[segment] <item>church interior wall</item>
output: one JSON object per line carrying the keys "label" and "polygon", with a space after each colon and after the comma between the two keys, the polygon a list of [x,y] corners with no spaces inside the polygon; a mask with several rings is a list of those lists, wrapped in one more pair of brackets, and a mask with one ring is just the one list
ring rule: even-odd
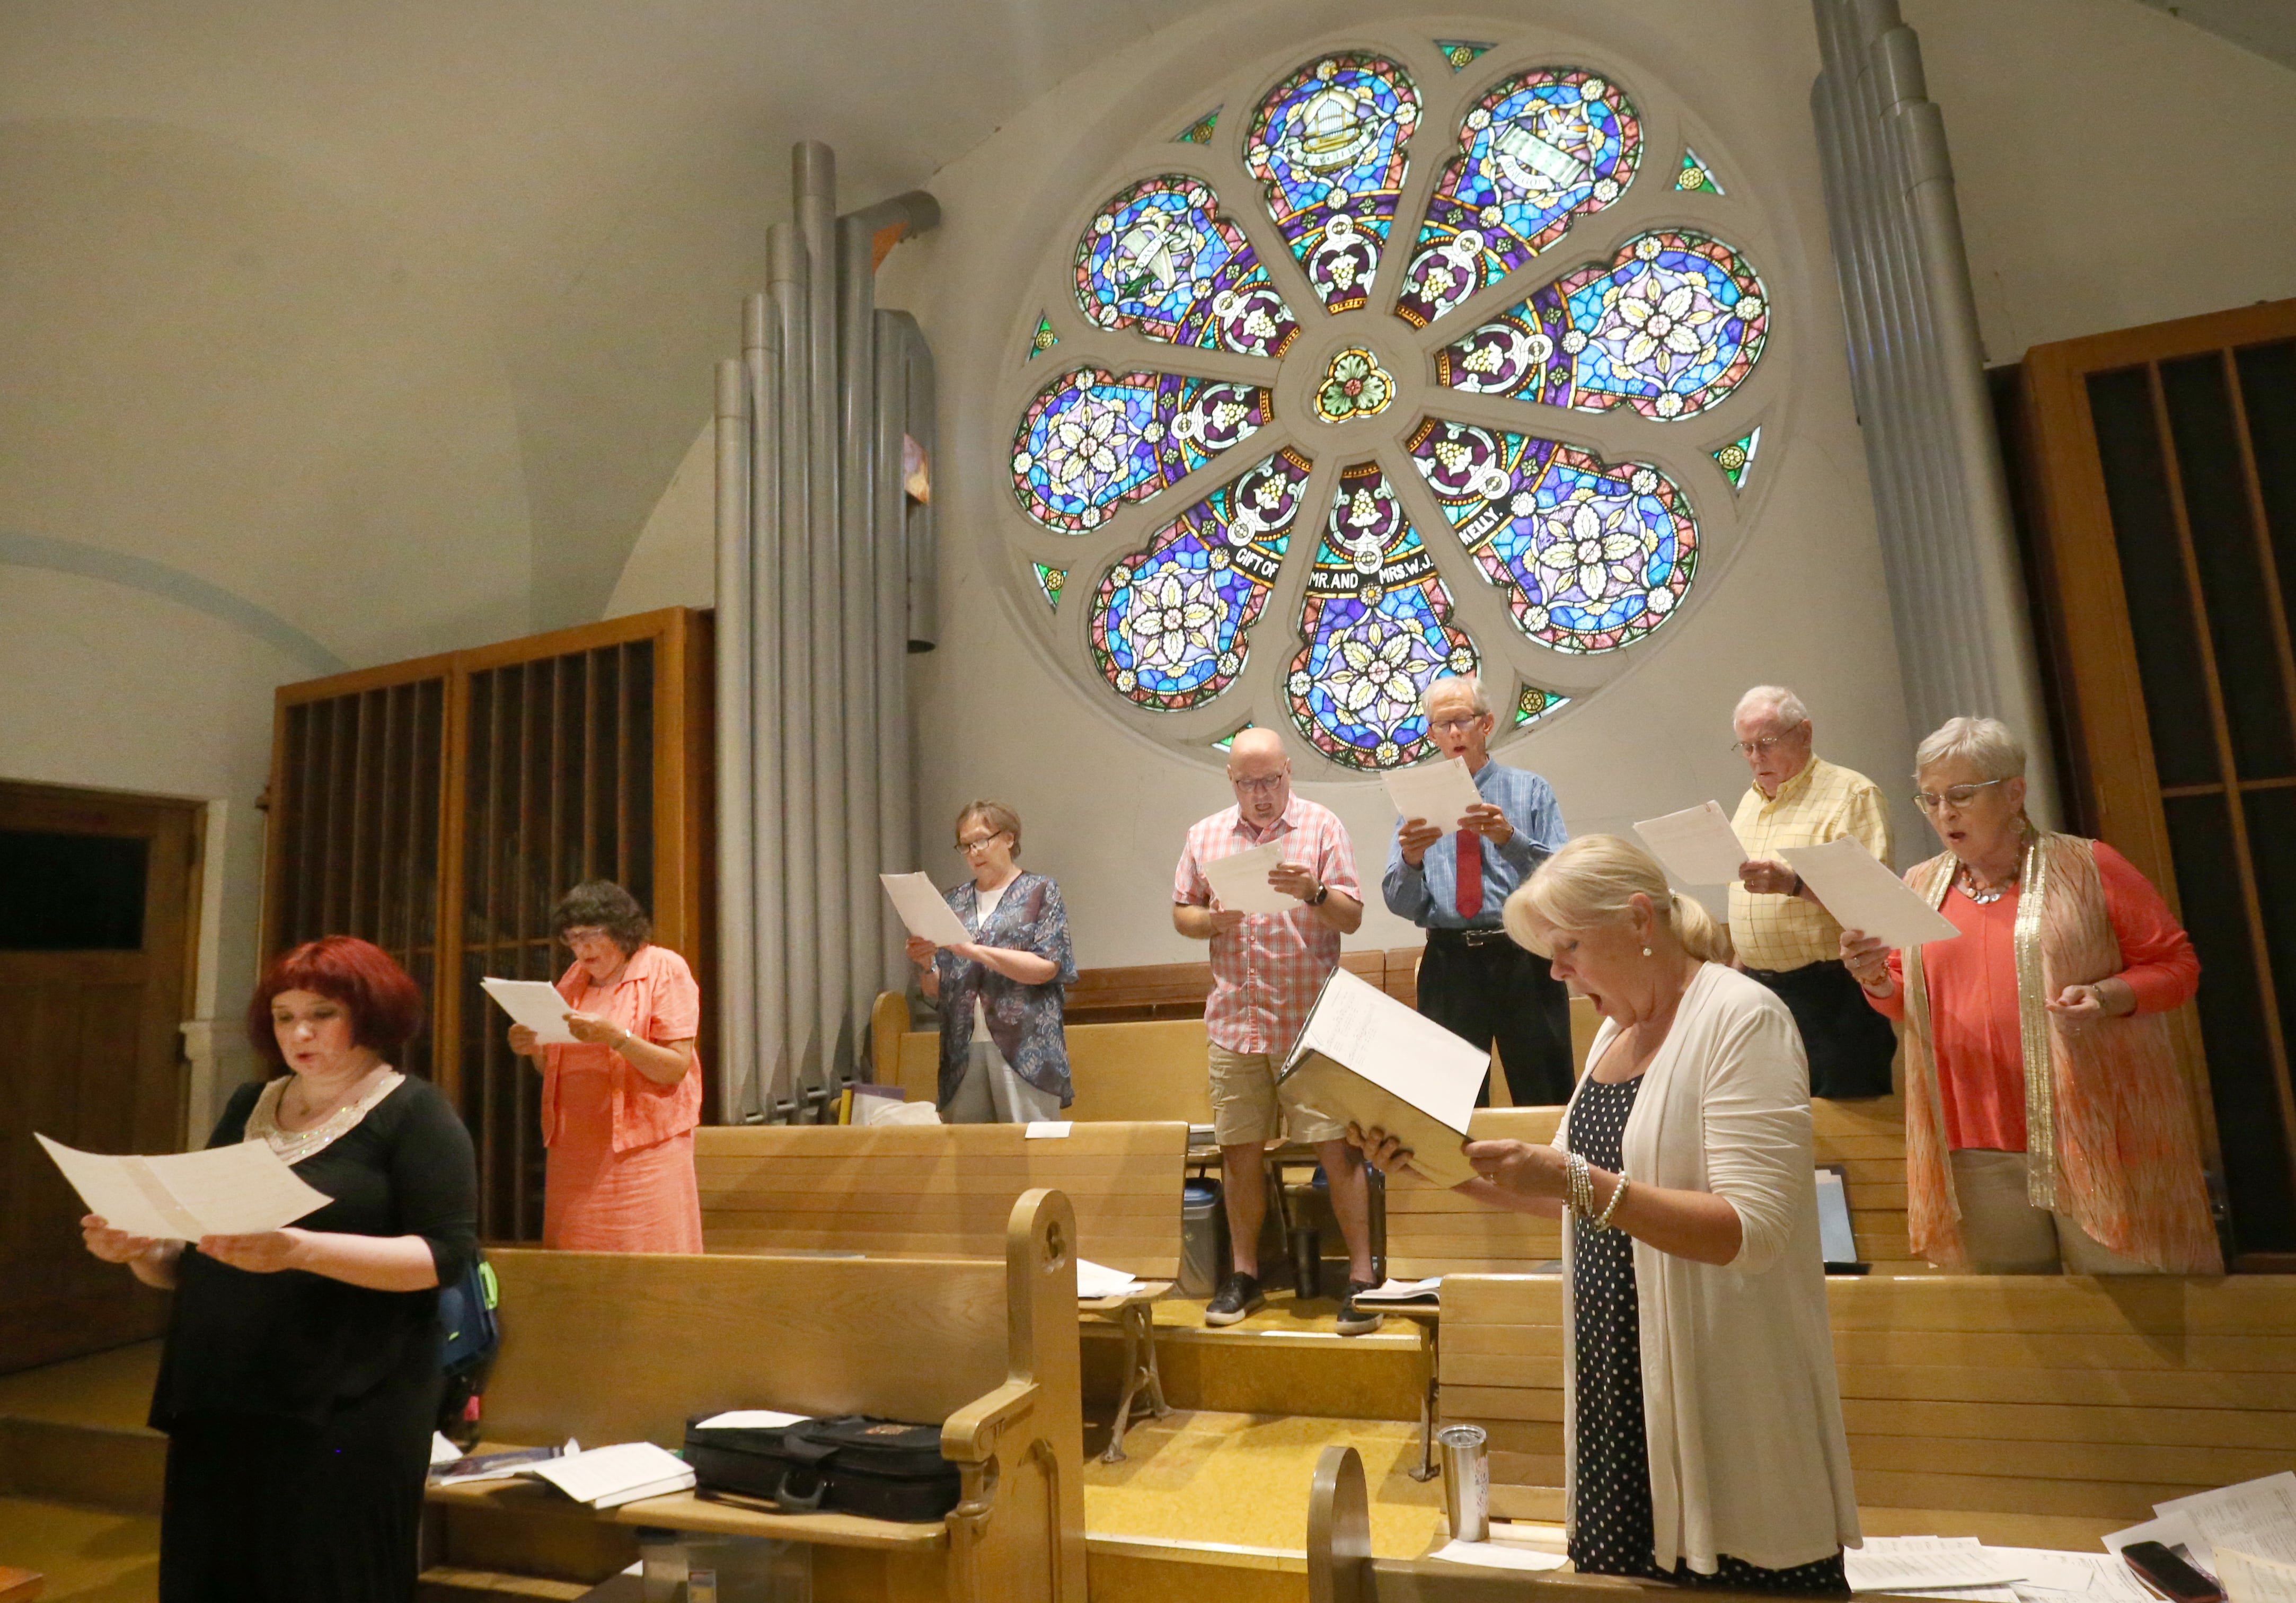
{"label": "church interior wall", "polygon": [[[505,15],[470,52],[500,71],[469,84],[386,36],[359,44],[362,78],[311,75],[258,135],[231,124],[232,62],[322,26],[319,12],[231,45],[209,12],[130,29],[114,6],[29,6],[14,12],[0,105],[0,611],[19,697],[0,716],[0,776],[227,800],[217,1009],[230,1013],[254,949],[261,790],[273,684],[670,602],[708,603],[708,364],[733,349],[740,292],[757,284],[789,138],[840,138],[849,202],[922,183],[941,196],[947,222],[887,263],[883,302],[916,311],[939,354],[944,395],[942,647],[914,660],[924,866],[953,875],[941,829],[963,800],[1002,794],[1029,819],[1030,860],[1068,888],[1082,960],[1109,965],[1196,958],[1161,914],[1182,829],[1228,799],[1218,769],[1126,732],[1011,626],[1017,597],[983,562],[1009,421],[992,397],[1025,332],[1013,292],[1134,134],[1187,103],[1195,65],[1310,42],[1368,19],[1450,35],[1503,37],[1534,24],[1608,42],[1677,93],[1763,202],[1798,286],[1792,438],[1766,440],[1761,522],[1633,673],[1501,752],[1554,778],[1574,831],[1608,828],[1741,785],[1722,728],[1736,689],[1762,678],[1799,684],[1818,711],[1826,752],[1895,785],[1909,750],[1858,437],[1850,410],[1807,101],[1816,53],[1800,0],[1616,8],[1527,2],[1480,12],[1284,1],[1217,10],[1177,4],[1122,26],[1070,19],[1038,55],[980,78],[979,115],[911,96],[922,125],[869,144],[808,113],[793,88],[746,111],[712,59],[739,55],[735,35],[694,44],[684,81],[642,92],[615,70],[637,46],[610,26],[556,30],[545,51]],[[1906,0],[1951,137],[1988,360],[2013,360],[2030,343],[2296,292],[2296,73],[2128,0]],[[1374,875],[1390,820],[1376,784],[1313,778],[1304,791],[1340,810]],[[238,622],[103,571],[144,563],[238,599]],[[404,151],[377,129],[396,102],[447,108]],[[510,152],[459,183],[453,141]],[[1404,944],[1408,929],[1375,912],[1357,943]],[[552,177],[547,151],[584,176]],[[914,48],[964,49],[930,32]]]}

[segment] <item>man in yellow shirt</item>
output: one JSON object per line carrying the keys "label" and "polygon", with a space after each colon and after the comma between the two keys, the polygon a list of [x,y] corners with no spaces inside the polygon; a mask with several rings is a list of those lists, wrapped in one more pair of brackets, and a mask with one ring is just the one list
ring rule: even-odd
{"label": "man in yellow shirt", "polygon": [[1735,811],[1734,828],[1751,856],[1729,892],[1732,941],[1746,973],[1777,993],[1798,1022],[1808,1059],[1813,1096],[1860,1098],[1890,1093],[1895,1028],[1871,1007],[1840,959],[1841,927],[1782,856],[1784,850],[1855,835],[1882,864],[1891,863],[1891,841],[1886,805],[1878,786],[1863,776],[1815,757],[1811,720],[1805,704],[1789,688],[1762,685],[1745,693],[1734,715],[1734,747],[1747,760],[1753,782]]}

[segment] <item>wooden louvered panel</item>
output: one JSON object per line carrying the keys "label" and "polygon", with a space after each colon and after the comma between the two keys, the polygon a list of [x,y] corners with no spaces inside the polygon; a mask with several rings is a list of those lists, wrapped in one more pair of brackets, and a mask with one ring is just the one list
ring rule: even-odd
{"label": "wooden louvered panel", "polygon": [[283,687],[276,701],[264,953],[327,933],[359,934],[388,950],[423,988],[429,1018],[401,1066],[436,1080],[461,1106],[480,1149],[482,1231],[492,1239],[533,1239],[540,1233],[543,1164],[537,1075],[507,1053],[504,1021],[477,987],[483,975],[554,979],[564,961],[546,926],[551,902],[581,878],[614,878],[650,909],[657,940],[687,958],[704,986],[703,1065],[716,1053],[707,879],[709,737],[708,615],[676,609]]}

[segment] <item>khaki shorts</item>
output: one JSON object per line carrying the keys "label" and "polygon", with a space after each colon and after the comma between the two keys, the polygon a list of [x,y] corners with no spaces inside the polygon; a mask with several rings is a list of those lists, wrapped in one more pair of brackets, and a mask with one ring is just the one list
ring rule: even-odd
{"label": "khaki shorts", "polygon": [[1345,1139],[1345,1124],[1298,1104],[1292,1089],[1276,1082],[1277,1060],[1267,1053],[1237,1053],[1213,1043],[1209,1048],[1210,1091],[1217,1143],[1224,1147],[1261,1143],[1276,1139],[1288,1122],[1290,1140],[1312,1144]]}

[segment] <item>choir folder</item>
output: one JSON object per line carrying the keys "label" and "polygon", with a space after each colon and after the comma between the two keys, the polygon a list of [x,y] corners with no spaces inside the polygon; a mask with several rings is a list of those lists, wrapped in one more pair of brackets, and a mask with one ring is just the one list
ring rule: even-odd
{"label": "choir folder", "polygon": [[1413,1166],[1431,1180],[1447,1188],[1473,1177],[1474,1171],[1459,1148],[1490,1061],[1488,1055],[1341,967],[1328,979],[1279,1076],[1305,1105],[1341,1122],[1384,1130],[1411,1149]]}

